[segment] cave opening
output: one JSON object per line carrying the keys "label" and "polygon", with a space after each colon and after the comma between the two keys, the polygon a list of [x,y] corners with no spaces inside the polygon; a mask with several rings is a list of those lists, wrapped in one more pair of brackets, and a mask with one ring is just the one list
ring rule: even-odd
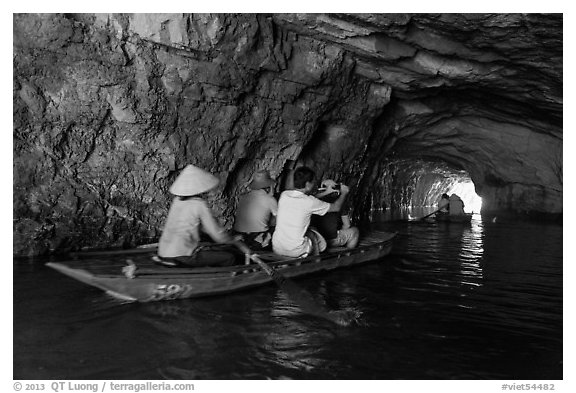
{"label": "cave opening", "polygon": [[464,211],[467,213],[480,213],[482,206],[482,198],[476,193],[475,186],[471,179],[467,179],[463,178],[452,186],[452,187],[447,193],[448,195],[455,194],[459,195],[464,202]]}
{"label": "cave opening", "polygon": [[444,161],[433,159],[396,158],[387,161],[383,166],[378,187],[374,191],[373,210],[383,212],[384,216],[382,219],[415,218],[423,216],[434,211],[443,193],[450,195],[457,194],[464,201],[464,209],[466,213],[481,213],[482,199],[476,192],[475,185],[469,173],[464,169],[456,167]]}

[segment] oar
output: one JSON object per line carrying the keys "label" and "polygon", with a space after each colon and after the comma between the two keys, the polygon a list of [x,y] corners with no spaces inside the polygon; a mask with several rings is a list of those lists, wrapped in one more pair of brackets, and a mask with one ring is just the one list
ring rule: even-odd
{"label": "oar", "polygon": [[420,218],[420,219],[417,220],[419,221],[425,219],[435,214],[441,210],[443,209],[441,208],[440,208],[435,211],[425,216]]}
{"label": "oar", "polygon": [[232,241],[234,245],[252,260],[259,265],[292,300],[299,305],[302,310],[308,314],[324,318],[342,326],[348,326],[359,317],[359,313],[355,311],[340,310],[336,311],[329,311],[317,302],[309,292],[302,288],[260,259],[258,255],[254,253],[243,243],[239,241]]}
{"label": "oar", "polygon": [[129,249],[105,250],[84,250],[72,252],[68,254],[74,257],[83,257],[106,256],[130,254],[150,253],[158,249],[158,243],[151,244],[143,245],[135,248]]}

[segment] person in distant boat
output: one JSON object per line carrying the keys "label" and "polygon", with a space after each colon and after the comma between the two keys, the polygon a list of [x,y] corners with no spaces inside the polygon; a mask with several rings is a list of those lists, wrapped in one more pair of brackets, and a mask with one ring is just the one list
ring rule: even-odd
{"label": "person in distant boat", "polygon": [[172,185],[169,190],[174,196],[158,245],[158,255],[160,263],[166,266],[230,266],[236,264],[236,257],[232,252],[222,251],[199,247],[200,237],[200,230],[206,233],[217,243],[229,243],[233,240],[224,229],[218,224],[206,202],[201,195],[213,189],[219,184],[219,179],[204,170],[193,165],[187,165]]}
{"label": "person in distant boat", "polygon": [[[326,240],[329,246],[337,247],[344,246],[347,248],[356,248],[359,238],[359,229],[351,226],[351,221],[344,203],[341,211],[337,212],[329,212],[322,216],[313,216],[311,222],[312,227],[318,231]],[[315,196],[319,199],[326,202],[331,203],[335,202],[340,196],[340,185],[331,179],[327,179],[322,182]]]}
{"label": "person in distant boat", "polygon": [[452,194],[449,198],[449,214],[452,215],[463,215],[465,214],[464,209],[464,203],[460,197],[456,194]]}
{"label": "person in distant boat", "polygon": [[276,200],[273,196],[273,190],[275,182],[270,176],[268,171],[262,170],[253,174],[249,187],[251,191],[241,196],[236,211],[235,223],[233,227],[234,231],[241,235],[242,241],[248,245],[252,250],[261,250],[271,248],[272,229],[275,225],[275,219],[278,209],[278,204]]}
{"label": "person in distant boat", "polygon": [[442,194],[442,195],[438,204],[438,210],[437,214],[449,214],[449,197],[447,193]]}
{"label": "person in distant boat", "polygon": [[316,231],[309,228],[311,215],[324,215],[329,212],[339,212],[349,191],[347,185],[341,185],[341,193],[337,200],[333,203],[324,202],[311,195],[316,190],[314,170],[304,166],[296,169],[293,174],[293,189],[282,191],[278,203],[278,212],[276,226],[272,239],[273,248],[274,252],[280,255],[292,257],[304,257],[312,253],[316,255],[326,249],[326,240]]}

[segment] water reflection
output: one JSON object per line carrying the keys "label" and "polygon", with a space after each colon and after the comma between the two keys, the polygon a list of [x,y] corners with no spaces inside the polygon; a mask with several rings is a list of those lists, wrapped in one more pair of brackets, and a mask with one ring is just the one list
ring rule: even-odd
{"label": "water reflection", "polygon": [[395,250],[404,249],[397,269],[405,274],[418,275],[421,280],[414,284],[406,283],[405,289],[413,292],[418,291],[425,291],[442,295],[459,293],[459,307],[472,308],[476,306],[469,300],[471,292],[476,290],[484,285],[484,271],[483,267],[484,249],[484,226],[480,215],[474,215],[471,223],[452,223],[429,221],[397,221],[389,223],[399,229],[399,240],[395,246]]}
{"label": "water reflection", "polygon": [[303,315],[299,309],[286,295],[283,291],[278,291],[271,305],[271,316],[277,319],[278,323],[273,325],[273,329],[266,335],[262,337],[262,346],[268,350],[259,354],[262,360],[271,361],[283,367],[290,369],[309,372],[316,369],[320,370],[325,368],[326,360],[321,356],[322,350],[330,339],[334,336],[327,327],[319,328],[318,321],[313,321],[310,317]]}
{"label": "water reflection", "polygon": [[461,250],[458,260],[460,261],[460,274],[462,277],[461,284],[474,287],[479,287],[482,285],[483,273],[481,262],[484,250],[483,247],[483,232],[482,219],[480,215],[476,214],[470,224],[470,227],[467,226],[462,235]]}
{"label": "water reflection", "polygon": [[164,379],[202,379],[208,376],[215,379],[266,378],[266,368],[262,368],[259,373],[255,373],[251,365],[241,361],[231,361],[231,359],[241,359],[254,348],[253,339],[259,329],[254,325],[266,318],[270,305],[266,298],[256,299],[241,294],[235,298],[212,298],[150,303],[141,305],[141,312],[148,317],[144,319],[148,326],[144,326],[147,331],[153,331],[155,336],[163,339],[170,337],[164,346],[164,353],[154,371]]}

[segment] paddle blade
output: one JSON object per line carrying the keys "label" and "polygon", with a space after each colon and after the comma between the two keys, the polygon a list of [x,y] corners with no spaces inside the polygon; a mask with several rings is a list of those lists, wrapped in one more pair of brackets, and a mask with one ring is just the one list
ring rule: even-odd
{"label": "paddle blade", "polygon": [[353,322],[354,315],[345,312],[333,311],[329,311],[314,298],[310,293],[299,286],[263,261],[255,254],[242,242],[236,241],[234,243],[241,251],[247,255],[262,268],[287,295],[294,302],[300,307],[303,312],[329,320],[342,326],[347,326]]}

